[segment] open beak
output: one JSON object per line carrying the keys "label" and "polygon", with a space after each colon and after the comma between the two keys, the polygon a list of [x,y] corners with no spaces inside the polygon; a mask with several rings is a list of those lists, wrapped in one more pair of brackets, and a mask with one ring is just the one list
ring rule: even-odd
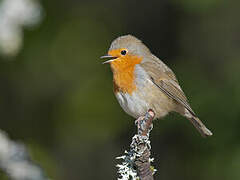
{"label": "open beak", "polygon": [[111,58],[111,59],[106,61],[101,64],[104,64],[109,63],[115,60],[117,57],[116,57],[109,55],[105,55],[100,57],[101,59],[106,58]]}

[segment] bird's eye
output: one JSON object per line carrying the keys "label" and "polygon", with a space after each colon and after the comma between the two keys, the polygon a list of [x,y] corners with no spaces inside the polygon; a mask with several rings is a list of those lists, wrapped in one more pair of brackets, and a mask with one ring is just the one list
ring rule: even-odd
{"label": "bird's eye", "polygon": [[121,55],[126,55],[127,51],[126,50],[122,50],[121,53]]}

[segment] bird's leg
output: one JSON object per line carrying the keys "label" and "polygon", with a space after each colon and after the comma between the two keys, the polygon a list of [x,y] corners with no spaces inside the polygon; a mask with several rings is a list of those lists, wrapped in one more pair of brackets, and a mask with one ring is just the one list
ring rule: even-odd
{"label": "bird's leg", "polygon": [[151,109],[150,108],[144,116],[140,116],[136,121],[135,119],[135,124],[137,125],[138,129],[138,133],[144,135],[145,137],[148,133],[149,132],[150,132],[152,128],[152,121],[155,115],[154,111]]}
{"label": "bird's leg", "polygon": [[137,125],[138,129],[142,129],[141,128],[140,126],[145,117],[146,116],[139,116],[141,117],[137,117],[139,118],[135,120],[135,124]]}

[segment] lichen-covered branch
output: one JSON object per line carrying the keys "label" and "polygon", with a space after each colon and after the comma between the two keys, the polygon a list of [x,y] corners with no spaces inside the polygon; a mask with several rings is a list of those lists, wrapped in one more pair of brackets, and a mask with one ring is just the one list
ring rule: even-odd
{"label": "lichen-covered branch", "polygon": [[9,139],[7,135],[2,131],[0,129],[0,169],[4,172],[13,180],[49,180],[45,175],[41,168],[34,163],[32,161],[30,158],[28,153],[24,145],[20,143],[17,143]]}
{"label": "lichen-covered branch", "polygon": [[156,170],[155,170],[151,166],[151,162],[154,160],[150,158],[151,152],[150,153],[151,148],[150,144],[149,135],[153,127],[152,121],[155,115],[156,114],[152,111],[154,110],[150,110],[144,115],[146,116],[141,117],[136,120],[137,128],[138,133],[132,138],[132,142],[130,146],[130,150],[125,152],[125,155],[117,158],[118,159],[123,159],[123,161],[121,165],[117,165],[118,169],[119,177],[120,175],[119,180],[127,180],[131,179],[136,180],[138,179],[143,180],[153,180],[153,175]]}

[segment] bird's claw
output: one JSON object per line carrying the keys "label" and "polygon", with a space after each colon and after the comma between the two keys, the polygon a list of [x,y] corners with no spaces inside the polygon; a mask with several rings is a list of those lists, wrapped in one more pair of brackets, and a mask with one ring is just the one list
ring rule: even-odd
{"label": "bird's claw", "polygon": [[135,125],[138,125],[143,119],[144,121],[144,116],[139,116],[141,117],[137,117],[139,118],[135,120]]}
{"label": "bird's claw", "polygon": [[137,125],[139,130],[141,127],[142,121],[144,120],[145,116],[140,116],[140,118],[139,116],[137,120],[135,120],[135,125]]}

